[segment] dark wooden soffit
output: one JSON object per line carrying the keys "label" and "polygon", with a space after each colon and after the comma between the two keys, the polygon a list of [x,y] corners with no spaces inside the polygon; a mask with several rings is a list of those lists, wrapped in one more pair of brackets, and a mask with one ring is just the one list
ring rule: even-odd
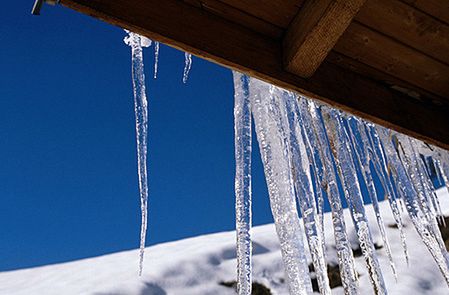
{"label": "dark wooden soffit", "polygon": [[[283,47],[279,32],[288,25],[288,19],[276,18],[268,24],[257,16],[250,20],[262,31],[271,31],[271,37],[224,18],[213,11],[187,3],[196,0],[113,0],[61,0],[61,4],[75,10],[127,29],[200,57],[288,89],[294,90],[371,121],[449,150],[449,99],[424,90],[419,86],[409,87],[409,82],[391,75],[391,85],[384,79],[389,78],[373,64],[366,65],[345,55],[349,49],[343,43],[339,44],[338,51],[332,51],[310,79],[305,79],[286,71],[283,66]],[[350,38],[359,31],[350,30]],[[204,1],[215,5],[221,1]]]}

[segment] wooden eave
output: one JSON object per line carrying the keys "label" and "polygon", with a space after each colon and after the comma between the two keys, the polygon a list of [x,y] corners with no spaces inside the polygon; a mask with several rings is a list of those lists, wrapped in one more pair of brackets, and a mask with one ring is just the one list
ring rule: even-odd
{"label": "wooden eave", "polygon": [[60,0],[62,5],[130,30],[184,51],[288,89],[296,91],[371,121],[449,150],[449,1],[443,0],[196,0]]}

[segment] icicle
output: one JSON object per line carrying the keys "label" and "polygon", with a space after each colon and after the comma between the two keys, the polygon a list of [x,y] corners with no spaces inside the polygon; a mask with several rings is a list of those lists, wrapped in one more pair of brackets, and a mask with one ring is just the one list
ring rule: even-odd
{"label": "icicle", "polygon": [[[399,134],[395,134],[393,138],[397,141],[399,154],[411,182],[414,187],[417,194],[416,196],[422,211],[425,215],[430,223],[434,222],[436,218],[436,215],[432,207],[430,198],[427,192],[426,186],[424,185],[423,176],[420,169],[419,164],[421,160],[417,154],[409,138]],[[438,235],[438,229],[434,229],[435,235]]]}
{"label": "icicle", "polygon": [[445,151],[441,150],[437,148],[435,153],[434,155],[435,159],[434,160],[436,164],[439,174],[440,174],[445,186],[449,191],[449,153]]}
{"label": "icicle", "polygon": [[446,186],[449,191],[449,152],[441,149],[439,148],[435,148],[435,152],[434,155],[438,163],[439,169]]}
{"label": "icicle", "polygon": [[291,92],[286,91],[279,88],[274,88],[274,94],[278,101],[281,111],[281,119],[283,119],[284,130],[288,130],[287,141],[290,147],[290,151],[292,174],[298,202],[300,207],[306,235],[313,263],[317,276],[318,286],[321,294],[331,294],[327,272],[327,268],[324,256],[324,252],[322,239],[323,235],[321,232],[320,221],[317,211],[310,172],[310,165],[301,130],[302,123],[299,117],[298,97]]}
{"label": "icicle", "polygon": [[364,208],[363,202],[355,168],[351,156],[351,151],[346,132],[342,125],[341,118],[336,110],[330,110],[326,108],[323,114],[332,150],[345,192],[346,197],[348,202],[362,251],[374,290],[375,294],[387,294],[381,270],[375,253],[375,249]]}
{"label": "icicle", "polygon": [[290,293],[296,295],[312,293],[310,277],[302,239],[303,234],[301,229],[297,211],[287,145],[286,141],[287,132],[283,129],[280,120],[281,116],[278,103],[274,101],[270,85],[261,81],[255,79],[251,79],[250,84],[251,106],[255,123],[257,137],[261,152],[270,199],[270,203],[275,223],[276,230],[279,238],[284,266]]}
{"label": "icicle", "polygon": [[127,31],[128,35],[123,41],[132,48],[132,73],[134,100],[135,106],[136,128],[137,149],[138,169],[139,185],[141,204],[141,220],[140,248],[139,271],[139,275],[142,275],[147,225],[147,205],[148,195],[147,172],[147,140],[148,118],[148,112],[147,99],[145,89],[145,80],[142,47],[147,47],[151,45],[151,41],[148,39],[137,34]]}
{"label": "icicle", "polygon": [[428,154],[429,156],[433,153],[432,149],[429,145],[425,145],[417,140],[410,138],[409,137],[409,141],[411,146],[415,152],[416,156],[417,162],[415,163],[421,180],[422,185],[426,195],[431,202],[434,213],[441,224],[444,224],[444,218],[438,197],[435,192],[433,184],[428,170],[426,166],[425,158]]}
{"label": "icicle", "polygon": [[183,83],[187,83],[188,78],[189,74],[192,64],[192,55],[189,53],[185,52],[185,65],[183,75]]}
{"label": "icicle", "polygon": [[160,43],[156,41],[155,43],[154,52],[154,79],[156,79],[157,78],[158,68],[159,53]]}
{"label": "icicle", "polygon": [[297,106],[296,106],[300,122],[301,133],[303,137],[305,145],[305,149],[308,157],[311,161],[311,168],[315,176],[315,195],[317,206],[317,216],[318,222],[320,229],[319,233],[322,235],[321,239],[323,252],[326,257],[325,245],[324,224],[324,208],[323,185],[323,173],[324,167],[320,156],[320,152],[317,146],[317,141],[310,125],[311,121],[307,121],[308,117],[300,114],[303,112],[310,112],[307,108],[300,111],[301,105],[300,101],[303,102],[307,101],[309,99],[302,97],[295,98]]}
{"label": "icicle", "polygon": [[251,135],[251,113],[249,91],[249,77],[237,72],[233,72],[234,77],[235,97],[234,115],[235,133],[235,155],[236,165],[235,186],[236,208],[236,223],[237,245],[237,289],[239,295],[250,295],[252,290],[251,257],[252,246],[251,243],[251,172]]}
{"label": "icicle", "polygon": [[386,195],[388,201],[390,205],[390,208],[396,223],[396,225],[400,233],[401,243],[406,261],[407,265],[409,264],[409,259],[406,239],[405,234],[403,228],[403,223],[400,210],[397,203],[398,199],[396,197],[394,193],[395,191],[392,186],[389,170],[386,161],[386,159],[379,136],[373,124],[369,123],[365,123],[366,128],[365,133],[368,137],[371,148],[372,154],[374,158],[372,162],[376,172],[379,177],[380,181]]}
{"label": "icicle", "polygon": [[349,132],[352,145],[357,161],[362,173],[363,179],[366,185],[368,192],[376,218],[378,227],[380,231],[383,242],[386,247],[387,255],[389,259],[390,265],[396,281],[397,281],[397,275],[395,265],[392,257],[391,248],[386,233],[384,222],[379,207],[377,194],[370,168],[370,162],[372,157],[369,151],[369,142],[364,127],[357,118],[351,116],[348,118]]}
{"label": "icicle", "polygon": [[[409,164],[403,165],[392,142],[389,132],[383,127],[377,126],[377,130],[380,137],[388,159],[393,176],[398,186],[398,191],[405,203],[408,214],[416,230],[424,243],[435,260],[448,285],[449,285],[449,258],[446,249],[443,247],[435,236],[433,224],[428,219],[422,211],[421,201],[419,200],[418,193],[415,188],[408,175],[406,170],[410,169]],[[416,178],[415,174],[412,178]]]}
{"label": "icicle", "polygon": [[309,147],[318,150],[318,156],[322,159],[323,175],[321,185],[326,192],[332,211],[332,217],[337,254],[342,282],[345,294],[358,294],[357,274],[355,270],[353,254],[352,249],[347,236],[345,221],[337,184],[337,177],[332,160],[332,156],[324,126],[314,103],[305,99],[300,99],[300,114],[302,118],[303,125],[303,129],[307,135]]}

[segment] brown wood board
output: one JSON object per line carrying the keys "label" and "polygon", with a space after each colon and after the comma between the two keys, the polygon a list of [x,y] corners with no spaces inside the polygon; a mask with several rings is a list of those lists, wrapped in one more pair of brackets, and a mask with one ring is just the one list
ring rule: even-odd
{"label": "brown wood board", "polygon": [[241,25],[254,31],[269,37],[273,39],[280,40],[284,32],[284,29],[273,24],[260,18],[254,16],[244,11],[234,7],[221,1],[215,0],[184,0],[184,2],[188,3],[209,12],[233,22]]}
{"label": "brown wood board", "polygon": [[445,0],[401,0],[404,2],[430,15],[440,20],[446,22],[444,23],[449,24],[449,1]]}
{"label": "brown wood board", "polygon": [[405,44],[449,65],[449,25],[409,5],[398,0],[368,0],[357,15],[356,20],[371,28]]}
{"label": "brown wood board", "polygon": [[416,50],[396,41],[365,26],[354,21],[347,29],[343,35],[335,45],[334,50],[368,65],[395,77],[399,77],[403,80],[422,88],[437,95],[449,98],[449,66],[434,59]]}
{"label": "brown wood board", "polygon": [[239,9],[262,19],[282,28],[287,28],[291,22],[298,12],[304,0],[235,0],[219,0]]}
{"label": "brown wood board", "polygon": [[282,63],[282,45],[270,38],[191,5],[178,0],[118,0],[114,1],[98,0],[60,0],[63,5],[135,32],[206,59],[240,71],[282,87],[296,91],[377,123],[426,141],[449,150],[449,107],[435,104],[431,100],[417,99],[405,95],[374,79],[371,79],[328,61],[324,62],[310,79],[303,79],[284,70]]}
{"label": "brown wood board", "polygon": [[308,78],[312,76],[348,26],[366,0],[315,0],[306,2],[287,30],[286,35],[283,41],[284,61],[284,65],[287,70],[302,77]]}

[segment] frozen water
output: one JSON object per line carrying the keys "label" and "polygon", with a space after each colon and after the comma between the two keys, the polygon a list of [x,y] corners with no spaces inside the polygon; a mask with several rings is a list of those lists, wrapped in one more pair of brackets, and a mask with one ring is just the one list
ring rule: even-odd
{"label": "frozen water", "polygon": [[141,223],[140,246],[139,275],[142,275],[147,225],[147,210],[148,194],[147,171],[147,150],[148,116],[148,106],[145,87],[145,80],[142,47],[147,47],[151,45],[151,40],[134,33],[128,31],[128,35],[125,39],[124,42],[131,47],[132,67],[132,75],[134,99],[135,108],[136,130],[137,149],[138,171],[139,185],[141,205]]}
{"label": "frozen water", "polygon": [[236,217],[237,253],[237,284],[238,294],[243,295],[250,295],[252,289],[251,256],[252,252],[251,237],[251,156],[252,142],[251,126],[252,122],[251,117],[251,104],[249,94],[249,77],[234,71],[234,86],[235,84],[234,106],[235,153],[236,169],[235,179]]}
{"label": "frozen water", "polygon": [[333,109],[325,108],[323,114],[325,120],[327,133],[336,164],[338,172],[344,188],[345,196],[347,200],[360,245],[366,264],[374,290],[375,294],[387,294],[386,288],[375,251],[374,245],[369,226],[367,220],[361,192],[355,167],[352,159],[349,138],[347,133],[343,126],[342,120],[338,111]]}
{"label": "frozen water", "polygon": [[158,71],[159,51],[160,47],[160,43],[156,41],[155,40],[154,55],[154,79],[158,78],[157,77]]}
{"label": "frozen water", "polygon": [[183,73],[183,83],[187,83],[187,82],[192,65],[192,55],[189,53],[185,52],[185,65]]}
{"label": "frozen water", "polygon": [[254,119],[257,137],[259,144],[269,193],[271,209],[280,243],[282,256],[289,290],[291,294],[310,294],[312,289],[302,237],[302,232],[296,206],[294,187],[291,171],[287,138],[288,131],[283,127],[279,102],[273,92],[273,86],[251,78],[250,87],[251,105]]}

